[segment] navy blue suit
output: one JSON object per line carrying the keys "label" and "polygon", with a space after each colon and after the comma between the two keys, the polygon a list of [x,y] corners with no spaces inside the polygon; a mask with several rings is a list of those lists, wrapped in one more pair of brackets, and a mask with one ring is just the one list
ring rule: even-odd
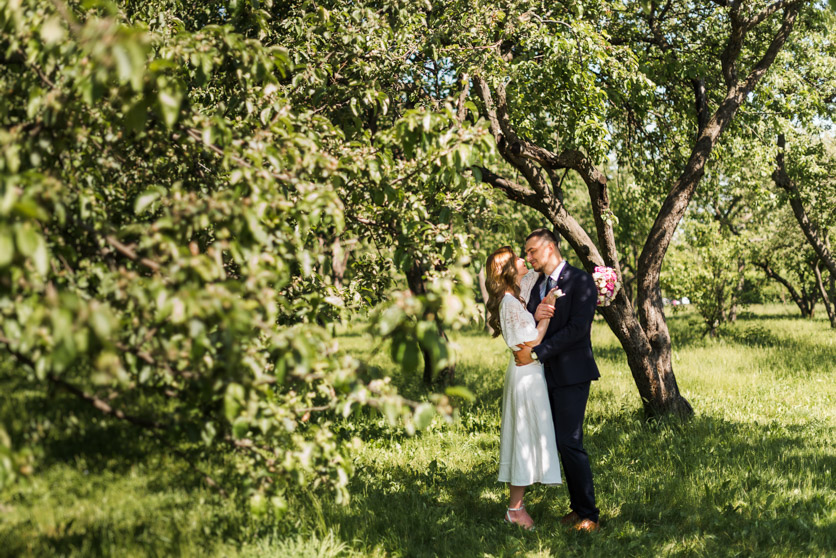
{"label": "navy blue suit", "polygon": [[[543,363],[557,442],[570,499],[570,507],[582,518],[598,521],[599,511],[595,503],[593,480],[587,452],[583,448],[583,422],[591,381],[600,377],[592,352],[590,333],[597,302],[597,289],[591,274],[567,264],[562,269],[556,284],[565,294],[555,302],[555,311],[541,344],[533,348],[539,360]],[[531,291],[527,308],[533,315],[542,298],[541,287],[547,277],[541,274]]]}

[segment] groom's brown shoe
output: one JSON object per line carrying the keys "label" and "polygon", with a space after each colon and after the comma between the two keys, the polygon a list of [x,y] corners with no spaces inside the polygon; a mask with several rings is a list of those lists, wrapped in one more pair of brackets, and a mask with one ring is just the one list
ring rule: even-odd
{"label": "groom's brown shoe", "polygon": [[589,519],[584,519],[574,525],[573,529],[578,531],[595,532],[599,530],[599,524]]}
{"label": "groom's brown shoe", "polygon": [[581,518],[576,512],[572,511],[561,518],[560,523],[566,526],[573,526],[581,522]]}

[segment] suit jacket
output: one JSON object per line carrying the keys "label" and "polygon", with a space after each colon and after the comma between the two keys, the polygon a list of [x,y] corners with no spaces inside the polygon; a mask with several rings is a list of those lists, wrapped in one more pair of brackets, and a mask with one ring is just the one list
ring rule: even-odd
{"label": "suit jacket", "polygon": [[[545,376],[549,389],[577,384],[598,379],[600,375],[593,356],[591,341],[591,327],[597,303],[597,289],[592,276],[583,270],[571,266],[566,263],[558,278],[557,285],[565,295],[556,300],[555,313],[550,322],[543,341],[533,349],[540,361],[544,364]],[[533,315],[542,298],[540,289],[547,276],[541,273],[531,292],[527,308]]]}

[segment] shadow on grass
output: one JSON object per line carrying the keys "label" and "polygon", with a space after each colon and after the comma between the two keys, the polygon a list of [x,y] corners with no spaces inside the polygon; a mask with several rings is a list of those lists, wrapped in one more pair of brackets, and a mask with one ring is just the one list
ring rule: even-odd
{"label": "shadow on grass", "polygon": [[783,313],[765,314],[760,314],[750,311],[744,310],[738,314],[737,319],[740,321],[774,321],[781,320],[805,322],[814,322],[821,321],[825,324],[824,319],[817,314],[813,318],[809,318],[802,316],[799,311]]}
{"label": "shadow on grass", "polygon": [[[792,336],[794,324],[810,324],[819,329],[821,334],[830,331],[825,320],[812,320],[796,315],[758,315],[751,313],[741,313],[736,322],[722,324],[718,329],[718,338],[708,337],[706,328],[699,316],[691,312],[671,315],[666,318],[674,350],[714,346],[722,342],[744,346],[765,347],[782,347],[792,350],[804,351],[817,346],[815,340],[802,340]],[[617,341],[612,344],[603,346],[597,345],[593,347],[597,358],[599,354],[604,358],[613,359],[624,352]],[[788,328],[782,328],[774,322],[787,322]]]}
{"label": "shadow on grass", "polygon": [[[43,451],[38,460],[39,468],[47,469],[57,464],[83,462],[84,468],[94,472],[106,470],[116,473],[124,473],[136,462],[161,451],[158,443],[149,439],[146,433],[132,425],[102,416],[100,412],[74,397],[59,391],[44,391],[37,386],[29,388],[15,378],[0,382],[0,390],[8,390],[16,395],[4,402],[3,417],[7,424],[16,424],[11,415],[18,417],[39,417],[40,425],[37,429]],[[31,430],[31,425],[18,424],[27,430]]]}
{"label": "shadow on grass", "polygon": [[[201,475],[192,470],[180,454],[187,455],[194,462],[200,463],[201,445],[177,440],[165,441],[165,432],[161,441],[147,431],[123,421],[103,416],[100,412],[74,397],[61,391],[44,391],[28,385],[19,378],[0,377],[0,388],[16,394],[4,401],[0,423],[15,426],[31,435],[36,431],[38,436],[37,475],[48,474],[51,469],[67,465],[88,481],[98,477],[118,478],[129,476],[138,467],[155,468],[155,463],[170,460],[176,465],[167,467],[165,478],[149,476],[144,486],[147,493],[167,493],[173,484],[185,492],[198,492],[206,489]],[[9,417],[13,415],[19,417],[39,417],[39,424],[17,423]],[[25,446],[27,440],[13,440],[15,446]],[[195,438],[199,438],[199,432],[195,432]]]}
{"label": "shadow on grass", "polygon": [[698,417],[686,424],[641,425],[631,417],[614,416],[604,421],[586,443],[594,466],[603,530],[593,537],[567,532],[557,521],[569,507],[565,487],[534,487],[527,497],[527,508],[538,523],[538,531],[529,534],[502,523],[507,491],[496,482],[496,465],[489,459],[464,472],[445,465],[444,453],[423,470],[405,466],[374,466],[361,469],[351,486],[356,498],[350,507],[326,507],[326,523],[340,526],[340,537],[359,549],[379,546],[386,554],[410,556],[459,556],[500,555],[544,551],[586,555],[623,554],[633,546],[639,555],[654,556],[674,552],[718,556],[749,554],[820,554],[836,546],[836,525],[828,512],[836,502],[830,486],[830,473],[836,466],[836,456],[812,445],[807,429],[736,423],[709,417]]}

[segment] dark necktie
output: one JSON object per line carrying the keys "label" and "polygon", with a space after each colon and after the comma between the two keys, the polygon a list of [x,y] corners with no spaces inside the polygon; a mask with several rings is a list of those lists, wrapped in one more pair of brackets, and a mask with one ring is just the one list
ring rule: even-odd
{"label": "dark necktie", "polygon": [[546,284],[546,288],[545,292],[544,297],[556,286],[556,280],[555,280],[550,276],[548,276],[547,279]]}

